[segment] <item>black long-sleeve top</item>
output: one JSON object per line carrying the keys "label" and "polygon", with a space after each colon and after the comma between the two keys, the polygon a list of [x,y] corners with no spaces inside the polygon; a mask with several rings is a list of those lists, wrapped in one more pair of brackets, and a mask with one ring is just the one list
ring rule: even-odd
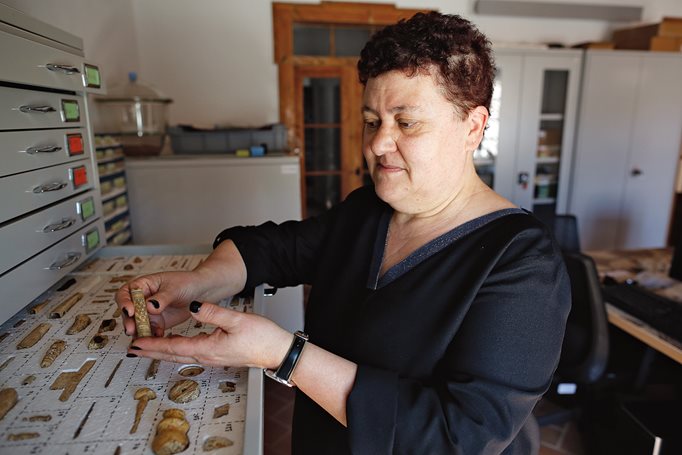
{"label": "black long-sleeve top", "polygon": [[297,393],[294,416],[293,449],[295,454],[455,454],[530,453],[533,424],[531,410],[548,387],[558,362],[565,323],[570,305],[570,285],[558,250],[543,226],[532,216],[519,209],[502,210],[471,221],[428,243],[380,277],[379,272],[392,209],[376,196],[371,186],[354,191],[345,201],[318,217],[299,222],[267,223],[257,227],[237,227],[224,230],[216,240],[233,239],[247,267],[247,288],[265,282],[278,287],[312,283],[304,325],[312,343],[358,364],[357,375],[347,403],[347,429],[301,392]]}

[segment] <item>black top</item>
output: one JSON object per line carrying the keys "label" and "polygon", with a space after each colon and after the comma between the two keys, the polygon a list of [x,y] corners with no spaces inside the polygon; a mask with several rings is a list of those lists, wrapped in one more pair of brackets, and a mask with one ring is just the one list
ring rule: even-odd
{"label": "black top", "polygon": [[257,227],[238,227],[225,230],[215,240],[233,239],[247,267],[247,288],[265,282],[278,287],[312,283],[306,314],[306,330],[312,343],[359,364],[356,379],[347,403],[347,429],[299,391],[294,412],[293,442],[294,454],[359,454],[532,453],[534,421],[529,416],[536,402],[547,389],[558,362],[566,318],[570,307],[570,287],[560,254],[545,228],[532,216],[520,210],[504,210],[470,221],[424,246],[380,277],[378,273],[392,209],[376,196],[372,186],[354,191],[345,201],[319,217],[277,225],[269,222]]}

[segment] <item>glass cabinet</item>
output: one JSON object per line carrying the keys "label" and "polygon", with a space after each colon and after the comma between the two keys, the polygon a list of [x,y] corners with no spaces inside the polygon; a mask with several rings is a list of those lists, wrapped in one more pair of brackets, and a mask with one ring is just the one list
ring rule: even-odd
{"label": "glass cabinet", "polygon": [[482,179],[498,192],[516,204],[543,217],[566,212],[569,194],[572,152],[582,56],[580,50],[550,49],[519,49],[495,48],[495,59],[497,70],[489,124],[482,144],[474,154],[474,159],[477,170]]}

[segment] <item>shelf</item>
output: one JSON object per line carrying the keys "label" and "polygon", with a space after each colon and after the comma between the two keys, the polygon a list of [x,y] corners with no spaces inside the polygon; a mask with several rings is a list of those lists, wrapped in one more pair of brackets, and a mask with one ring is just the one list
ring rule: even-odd
{"label": "shelf", "polygon": [[102,202],[104,202],[112,199],[119,196],[127,193],[127,188],[123,187],[125,188],[116,189],[105,194],[101,194],[102,200]]}
{"label": "shelf", "polygon": [[556,203],[556,198],[534,198],[533,200],[533,204],[536,205],[543,205],[552,204]]}
{"label": "shelf", "polygon": [[99,164],[107,164],[116,161],[124,160],[126,156],[122,155],[119,155],[121,156],[107,157],[102,159],[98,159],[97,162]]}
{"label": "shelf", "polygon": [[561,161],[559,157],[539,157],[535,160],[537,164],[557,164]]}
{"label": "shelf", "polygon": [[129,209],[127,206],[118,209],[108,215],[107,214],[104,218],[104,223],[107,223],[117,217],[129,211]]}
{"label": "shelf", "polygon": [[564,117],[564,114],[560,113],[544,113],[540,114],[540,120],[543,121],[563,121]]}
{"label": "shelf", "polygon": [[130,223],[128,220],[123,226],[116,230],[106,231],[105,234],[108,242],[112,237],[126,230],[130,229]]}
{"label": "shelf", "polygon": [[124,167],[113,172],[101,174],[99,176],[100,179],[107,178],[111,177],[116,175],[125,173],[125,171]]}

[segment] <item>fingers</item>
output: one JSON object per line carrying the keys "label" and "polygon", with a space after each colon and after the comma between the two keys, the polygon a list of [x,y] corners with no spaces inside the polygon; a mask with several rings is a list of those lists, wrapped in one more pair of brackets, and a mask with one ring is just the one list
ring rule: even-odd
{"label": "fingers", "polygon": [[202,333],[192,337],[187,337],[176,335],[170,335],[167,337],[148,337],[136,339],[129,348],[128,353],[136,355],[179,363],[206,363],[205,356],[201,354],[205,352],[210,352],[207,345],[208,335]]}
{"label": "fingers", "polygon": [[243,318],[244,313],[221,307],[214,304],[194,301],[190,304],[189,308],[192,315],[197,321],[214,325],[220,327],[225,331],[229,333]]}

